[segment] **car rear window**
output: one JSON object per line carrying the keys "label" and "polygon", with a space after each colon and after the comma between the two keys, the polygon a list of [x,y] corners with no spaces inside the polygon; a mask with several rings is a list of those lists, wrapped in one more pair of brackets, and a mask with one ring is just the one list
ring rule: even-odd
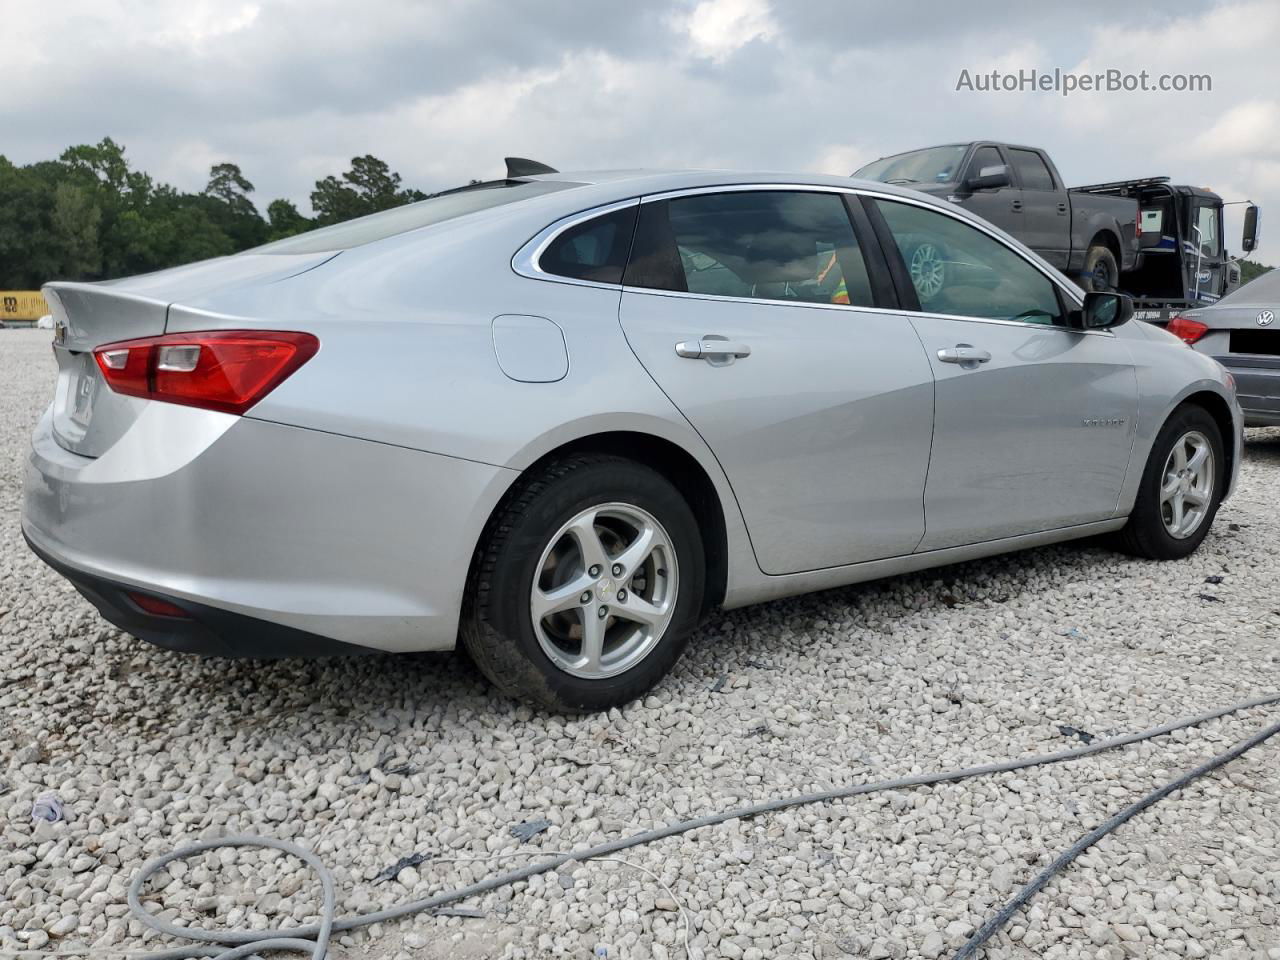
{"label": "car rear window", "polygon": [[475,184],[438,194],[427,199],[276,241],[257,248],[252,252],[270,254],[300,254],[344,250],[398,234],[499,206],[577,186],[575,182],[540,180],[500,180]]}

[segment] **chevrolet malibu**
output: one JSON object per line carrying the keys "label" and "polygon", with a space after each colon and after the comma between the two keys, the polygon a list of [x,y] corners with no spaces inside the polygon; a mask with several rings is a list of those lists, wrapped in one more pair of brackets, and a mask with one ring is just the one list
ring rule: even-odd
{"label": "chevrolet malibu", "polygon": [[34,431],[21,524],[31,547],[123,630],[172,650],[256,657],[450,649],[460,643],[497,688],[556,710],[598,710],[636,698],[668,672],[706,612],[1101,533],[1139,557],[1174,560],[1195,551],[1237,478],[1243,427],[1232,378],[1217,362],[1131,316],[1128,300],[1114,293],[1083,294],[1019,242],[957,206],[894,186],[835,177],[693,172],[559,173],[541,165],[513,164],[505,177],[224,258],[118,282],[48,284],[58,371],[54,400]]}

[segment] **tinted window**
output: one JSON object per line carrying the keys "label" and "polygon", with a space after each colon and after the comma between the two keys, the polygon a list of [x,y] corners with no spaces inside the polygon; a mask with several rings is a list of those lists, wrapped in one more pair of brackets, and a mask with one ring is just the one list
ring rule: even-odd
{"label": "tinted window", "polygon": [[980,176],[982,169],[995,166],[1003,166],[1004,162],[997,148],[993,146],[983,146],[976,151],[968,169],[967,178],[974,178]]}
{"label": "tinted window", "polygon": [[630,247],[638,207],[633,205],[583,222],[559,234],[538,259],[538,265],[545,272],[561,276],[612,284],[620,284]]}
{"label": "tinted window", "polygon": [[625,284],[713,295],[815,303],[869,305],[874,304],[865,264],[840,195],[820,192],[759,191],[714,193],[643,205],[632,260],[627,269]]}
{"label": "tinted window", "polygon": [[267,244],[255,249],[255,253],[298,254],[342,250],[479,211],[579,185],[571,182],[502,180],[472,185],[443,193],[430,198]]}
{"label": "tinted window", "polygon": [[1043,158],[1034,151],[1019,149],[1009,149],[1013,165],[1017,172],[1023,188],[1033,190],[1054,190],[1055,186],[1052,176]]}
{"label": "tinted window", "polygon": [[977,229],[950,216],[917,206],[887,201],[876,201],[893,235],[907,267],[922,308],[925,312],[1027,322],[1061,324],[1065,322],[1054,285],[1044,274],[1013,250]]}

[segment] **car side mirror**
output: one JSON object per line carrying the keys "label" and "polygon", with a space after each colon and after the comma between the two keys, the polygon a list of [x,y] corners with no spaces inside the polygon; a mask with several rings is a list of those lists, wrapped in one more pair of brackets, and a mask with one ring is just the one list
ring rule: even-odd
{"label": "car side mirror", "polygon": [[964,186],[967,190],[972,191],[987,189],[993,189],[1010,186],[1011,182],[1008,165],[996,165],[981,168],[978,176],[969,178],[964,182]]}
{"label": "car side mirror", "polygon": [[1127,295],[1109,292],[1093,291],[1086,293],[1082,309],[1073,313],[1074,325],[1083,330],[1102,330],[1114,328],[1126,322],[1132,318],[1134,311],[1132,298]]}
{"label": "car side mirror", "polygon": [[1242,244],[1242,248],[1245,253],[1252,252],[1257,246],[1259,235],[1259,209],[1257,205],[1251,204],[1245,210]]}

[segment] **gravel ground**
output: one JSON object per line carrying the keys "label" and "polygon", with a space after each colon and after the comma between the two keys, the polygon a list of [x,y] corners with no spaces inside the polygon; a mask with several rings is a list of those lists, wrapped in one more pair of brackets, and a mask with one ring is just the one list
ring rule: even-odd
{"label": "gravel ground", "polygon": [[[297,840],[334,869],[344,910],[362,910],[469,882],[542,852],[593,843],[675,819],[779,795],[1067,748],[1083,737],[1134,731],[1280,688],[1279,431],[1250,431],[1241,487],[1194,558],[1165,565],[1135,562],[1092,544],[1043,549],[722,614],[703,629],[673,676],[642,703],[586,720],[541,715],[496,696],[461,656],[421,656],[316,662],[235,662],[167,654],[120,634],[24,548],[18,525],[21,471],[29,430],[52,390],[47,332],[1,331],[0,336],[0,927],[0,956],[22,949],[99,956],[161,944],[125,915],[124,888],[141,861],[194,838],[248,832]],[[334,957],[573,957],[662,958],[704,958],[947,956],[1016,889],[1076,838],[1122,806],[1280,717],[1277,707],[1255,709],[1189,731],[1069,764],[804,808],[712,828],[623,853],[626,862],[579,865],[469,902],[481,916],[420,918],[342,937]],[[1280,737],[1134,819],[1071,866],[990,947],[987,957],[1280,958]],[[177,865],[153,884],[152,908],[187,924],[267,926],[314,915],[318,897],[293,858],[239,853]],[[32,826],[32,799],[52,788],[67,802],[69,823]],[[375,877],[413,853],[429,859],[381,883]],[[509,828],[543,818],[550,828],[524,843]]]}

